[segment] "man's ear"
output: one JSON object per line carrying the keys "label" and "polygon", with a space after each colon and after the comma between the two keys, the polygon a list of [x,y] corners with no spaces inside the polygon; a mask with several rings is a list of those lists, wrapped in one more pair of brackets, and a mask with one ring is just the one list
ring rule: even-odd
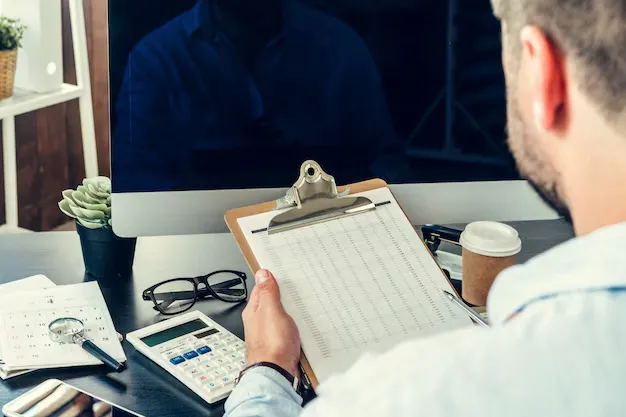
{"label": "man's ear", "polygon": [[566,111],[566,70],[562,53],[548,38],[544,32],[537,27],[529,26],[521,30],[522,60],[527,81],[528,95],[532,101],[533,120],[537,129],[541,131],[552,131],[560,128]]}

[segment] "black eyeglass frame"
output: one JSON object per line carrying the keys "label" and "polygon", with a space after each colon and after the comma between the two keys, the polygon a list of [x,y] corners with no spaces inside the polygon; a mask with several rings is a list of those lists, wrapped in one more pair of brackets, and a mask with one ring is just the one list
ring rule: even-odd
{"label": "black eyeglass frame", "polygon": [[[154,309],[165,315],[176,315],[187,311],[193,307],[197,301],[212,297],[221,301],[236,304],[248,300],[247,274],[243,272],[231,270],[214,271],[208,274],[191,278],[175,278],[160,282],[146,289],[142,293],[142,299],[146,301],[152,301],[154,304]],[[183,310],[168,313],[160,309],[159,305],[154,293],[154,290],[159,286],[176,281],[186,281],[194,284],[194,295],[193,300],[188,307]],[[243,298],[236,300],[223,298],[213,289],[216,287],[222,291],[228,291],[233,286],[243,283],[244,289]],[[230,273],[238,276],[240,278],[222,282],[216,285],[210,285],[208,281],[210,277],[223,273]],[[206,289],[199,290],[199,284],[204,284]]]}

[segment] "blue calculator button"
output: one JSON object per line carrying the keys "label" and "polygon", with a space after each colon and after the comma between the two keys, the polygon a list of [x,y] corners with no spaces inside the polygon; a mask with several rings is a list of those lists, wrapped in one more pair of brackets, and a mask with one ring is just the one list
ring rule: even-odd
{"label": "blue calculator button", "polygon": [[189,352],[183,354],[183,355],[185,359],[192,359],[199,356],[195,351],[191,351]]}
{"label": "blue calculator button", "polygon": [[185,359],[181,356],[177,356],[175,357],[170,359],[170,361],[173,365],[177,365],[183,362],[185,362]]}
{"label": "blue calculator button", "polygon": [[203,346],[196,349],[197,352],[203,355],[208,353],[211,352],[211,348],[210,348],[207,346]]}

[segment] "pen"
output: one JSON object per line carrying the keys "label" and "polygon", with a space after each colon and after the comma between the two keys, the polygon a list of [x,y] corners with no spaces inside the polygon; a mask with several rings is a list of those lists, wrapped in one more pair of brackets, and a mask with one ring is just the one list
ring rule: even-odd
{"label": "pen", "polygon": [[446,290],[442,290],[447,298],[459,306],[474,320],[478,323],[486,327],[489,327],[488,323],[475,311],[467,305],[457,297]]}

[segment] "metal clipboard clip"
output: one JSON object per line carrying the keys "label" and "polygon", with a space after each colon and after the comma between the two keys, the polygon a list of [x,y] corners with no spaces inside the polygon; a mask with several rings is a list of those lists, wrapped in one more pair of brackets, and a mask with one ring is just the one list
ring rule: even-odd
{"label": "metal clipboard clip", "polygon": [[268,228],[268,234],[274,234],[315,224],[376,210],[375,204],[369,199],[365,197],[350,197],[345,193],[339,194],[337,188],[334,177],[326,173],[316,161],[308,160],[301,165],[299,178],[283,198],[277,201],[276,209],[281,209],[289,207],[293,208],[274,217],[270,222]]}

